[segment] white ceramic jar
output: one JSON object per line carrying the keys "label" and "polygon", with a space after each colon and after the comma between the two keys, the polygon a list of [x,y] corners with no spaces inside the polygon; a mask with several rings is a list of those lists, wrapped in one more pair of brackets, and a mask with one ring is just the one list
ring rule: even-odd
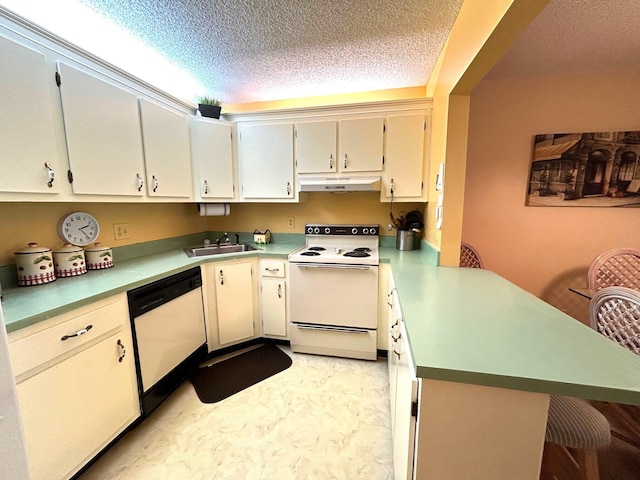
{"label": "white ceramic jar", "polygon": [[85,274],[87,271],[84,252],[82,248],[68,243],[53,251],[54,264],[55,274],[57,278],[71,277]]}
{"label": "white ceramic jar", "polygon": [[51,249],[40,246],[34,242],[29,244],[24,248],[15,252],[16,264],[18,279],[18,285],[25,286],[40,285],[55,281],[56,278],[53,263],[53,257]]}
{"label": "white ceramic jar", "polygon": [[100,242],[96,242],[94,245],[85,249],[87,268],[90,270],[96,270],[109,268],[114,266],[112,251],[110,247],[102,245]]}

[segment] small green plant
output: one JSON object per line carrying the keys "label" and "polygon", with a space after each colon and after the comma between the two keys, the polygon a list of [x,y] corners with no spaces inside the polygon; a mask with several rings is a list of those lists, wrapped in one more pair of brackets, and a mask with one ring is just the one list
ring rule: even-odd
{"label": "small green plant", "polygon": [[204,105],[222,106],[222,101],[214,97],[207,96],[203,96],[198,99],[198,103]]}

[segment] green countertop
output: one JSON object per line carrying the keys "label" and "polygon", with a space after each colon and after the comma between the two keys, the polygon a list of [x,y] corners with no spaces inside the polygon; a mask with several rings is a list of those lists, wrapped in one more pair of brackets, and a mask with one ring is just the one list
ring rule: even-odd
{"label": "green countertop", "polygon": [[[403,252],[384,246],[380,251],[381,262],[390,262],[394,277],[418,377],[514,389],[571,395],[589,399],[606,400],[640,405],[640,358],[577,321],[490,271],[433,266],[424,250]],[[89,272],[83,276],[63,279],[37,287],[15,287],[4,290],[3,310],[7,331],[11,332],[112,295],[123,292],[200,264],[249,256],[285,258],[301,244],[280,244],[260,245],[260,251],[189,259],[180,248],[151,255],[120,261],[112,269]]]}
{"label": "green countertop", "polygon": [[421,262],[419,252],[400,252],[385,248],[381,255],[390,261],[418,377],[538,392],[562,394],[597,400],[604,400],[640,405],[640,357],[620,346],[583,324],[492,272],[487,270],[432,266]]}
{"label": "green countertop", "polygon": [[242,253],[234,253],[205,257],[188,257],[181,248],[174,249],[150,255],[120,261],[116,260],[115,266],[109,269],[90,271],[81,276],[57,279],[52,283],[30,287],[16,287],[4,289],[2,306],[6,328],[9,333],[110,296],[127,291],[189,268],[213,261],[221,261],[244,257],[262,256],[287,258],[290,252],[301,246],[300,244],[268,244],[256,246],[261,250]]}

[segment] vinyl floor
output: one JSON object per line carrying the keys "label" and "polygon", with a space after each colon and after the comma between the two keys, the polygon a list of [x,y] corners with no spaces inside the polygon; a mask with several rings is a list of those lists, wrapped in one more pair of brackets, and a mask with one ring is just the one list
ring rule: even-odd
{"label": "vinyl floor", "polygon": [[393,466],[387,365],[384,359],[375,362],[291,353],[287,347],[280,347],[294,359],[290,368],[218,403],[205,405],[199,401],[190,382],[185,382],[155,411],[138,426],[123,437],[96,462],[80,476],[81,480],[144,480],[265,479],[345,479],[389,480],[393,478]]}

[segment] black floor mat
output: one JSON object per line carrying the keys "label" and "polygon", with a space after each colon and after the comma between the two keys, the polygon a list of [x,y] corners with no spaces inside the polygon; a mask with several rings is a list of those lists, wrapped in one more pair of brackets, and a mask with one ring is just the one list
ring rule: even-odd
{"label": "black floor mat", "polygon": [[292,363],[292,359],[274,344],[266,344],[266,345],[204,368],[199,368],[191,379],[200,400],[204,403],[215,403],[220,401],[288,368]]}

